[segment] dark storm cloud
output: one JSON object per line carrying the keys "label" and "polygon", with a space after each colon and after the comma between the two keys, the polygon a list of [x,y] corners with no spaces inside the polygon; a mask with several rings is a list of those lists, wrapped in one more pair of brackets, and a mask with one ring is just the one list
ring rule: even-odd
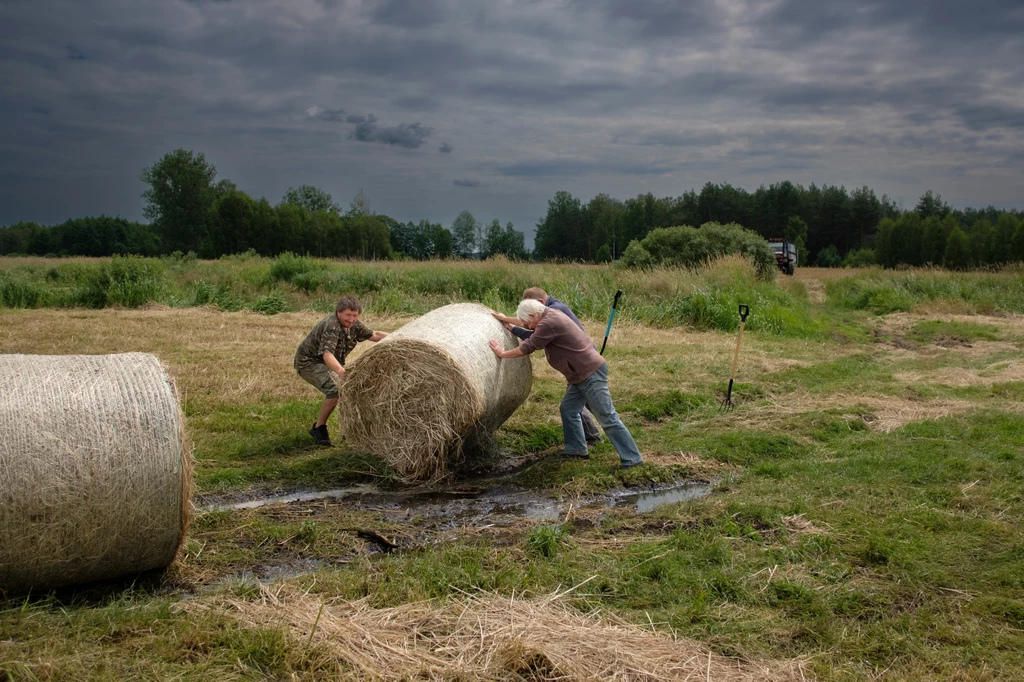
{"label": "dark storm cloud", "polygon": [[377,3],[371,14],[372,18],[376,23],[401,27],[411,29],[421,29],[437,24],[442,20],[444,12],[444,4],[431,0],[383,0]]}
{"label": "dark storm cloud", "polygon": [[309,115],[320,120],[327,121],[345,121],[346,119],[345,111],[341,108],[335,109],[322,109],[318,107],[313,107],[306,111]]}
{"label": "dark storm cloud", "polygon": [[480,186],[481,184],[479,181],[471,179],[462,178],[454,179],[452,184],[457,187],[475,188]]}
{"label": "dark storm cloud", "polygon": [[685,2],[674,0],[601,0],[597,2],[590,0],[582,0],[580,5],[588,5],[606,14],[611,22],[645,38],[680,38],[695,35],[704,35],[715,28],[721,13],[715,3],[707,0],[696,0]]}
{"label": "dark storm cloud", "polygon": [[673,147],[712,147],[720,145],[727,141],[730,137],[723,133],[706,131],[678,129],[672,130],[647,131],[643,130],[623,130],[612,135],[612,142],[619,144],[632,144],[642,146]]}
{"label": "dark storm cloud", "polygon": [[396,126],[382,127],[378,125],[376,117],[369,113],[364,120],[356,125],[355,129],[350,135],[351,139],[366,142],[377,142],[390,145],[395,145],[411,149],[416,149],[423,145],[432,133],[432,129],[423,125],[418,122],[410,124],[402,123]]}
{"label": "dark storm cloud", "polygon": [[[482,184],[471,196],[517,215],[542,214],[554,182],[580,194],[675,193],[713,179],[751,188],[792,175],[792,180],[876,185],[877,193],[919,195],[927,186],[948,196],[973,176],[954,176],[957,167],[991,174],[993,189],[978,202],[1024,197],[1023,74],[1019,63],[1024,7],[1019,1],[883,0],[699,0],[540,0],[486,4],[467,0],[172,1],[0,2],[0,177],[14,179],[0,184],[0,225],[20,218],[47,220],[103,212],[141,217],[139,170],[178,146],[202,151],[245,191],[277,197],[288,187],[310,181],[343,195],[363,188],[389,215],[451,222],[466,194],[452,189],[487,167],[502,177],[501,188]],[[438,154],[392,153],[425,147]]]}
{"label": "dark storm cloud", "polygon": [[440,108],[441,103],[433,97],[427,96],[401,96],[393,99],[392,104],[403,109],[414,111],[426,111],[428,112],[435,111]]}
{"label": "dark storm cloud", "polygon": [[639,176],[650,175],[660,175],[671,171],[674,166],[660,163],[628,163],[612,164],[589,160],[561,158],[519,162],[497,167],[501,175],[508,177],[543,178],[564,176],[569,177],[602,173],[616,173]]}
{"label": "dark storm cloud", "polygon": [[970,104],[955,108],[956,113],[964,123],[973,131],[983,131],[995,128],[1011,128],[1017,130],[1024,129],[1024,108],[1001,105],[976,105]]}

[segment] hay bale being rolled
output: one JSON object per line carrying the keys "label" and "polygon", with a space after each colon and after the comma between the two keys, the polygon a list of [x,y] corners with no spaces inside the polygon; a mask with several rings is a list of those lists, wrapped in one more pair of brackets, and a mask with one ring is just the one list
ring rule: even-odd
{"label": "hay bale being rolled", "polygon": [[517,346],[516,338],[491,316],[491,310],[480,304],[464,303],[439,307],[396,331],[370,349],[347,369],[341,388],[339,415],[342,431],[350,445],[386,459],[403,479],[432,480],[444,475],[461,460],[467,450],[488,438],[528,397],[532,382],[532,369],[529,358],[498,360],[487,344],[490,339],[499,339],[508,350]]}
{"label": "hay bale being rolled", "polygon": [[168,566],[172,562],[183,539],[189,516],[191,472],[191,456],[184,438],[184,425],[174,384],[156,357],[142,352],[100,356],[78,355],[50,356],[0,354],[0,590],[9,595],[95,581]]}

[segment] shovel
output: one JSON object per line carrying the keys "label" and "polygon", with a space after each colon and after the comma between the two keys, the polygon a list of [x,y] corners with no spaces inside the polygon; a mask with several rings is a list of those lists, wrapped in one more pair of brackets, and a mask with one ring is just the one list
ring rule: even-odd
{"label": "shovel", "polygon": [[608,322],[604,339],[600,352],[601,355],[603,355],[610,333],[616,310],[619,299],[623,293],[623,290],[618,290],[614,297],[610,315]]}
{"label": "shovel", "polygon": [[738,359],[742,337],[746,318],[749,314],[749,307],[744,304],[740,304],[738,310],[740,317],[740,323],[738,336],[732,364],[729,383],[726,396],[722,403],[722,408],[726,410],[732,409],[735,405],[732,401],[731,396],[737,367]]}

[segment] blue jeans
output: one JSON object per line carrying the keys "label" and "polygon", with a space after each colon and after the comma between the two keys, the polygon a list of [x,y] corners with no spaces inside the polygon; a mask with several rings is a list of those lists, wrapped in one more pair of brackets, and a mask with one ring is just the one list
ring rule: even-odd
{"label": "blue jeans", "polygon": [[631,435],[619,417],[613,405],[608,386],[608,367],[606,363],[580,384],[570,384],[561,402],[560,407],[566,454],[587,454],[587,447],[580,414],[584,407],[588,407],[617,451],[623,466],[630,466],[641,464],[643,460]]}

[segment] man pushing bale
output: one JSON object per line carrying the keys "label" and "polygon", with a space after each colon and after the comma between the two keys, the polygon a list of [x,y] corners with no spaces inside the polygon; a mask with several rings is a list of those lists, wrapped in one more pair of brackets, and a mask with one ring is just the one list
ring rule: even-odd
{"label": "man pushing bale", "polygon": [[520,358],[542,348],[550,365],[565,376],[569,384],[560,406],[564,439],[564,457],[590,459],[580,414],[587,405],[619,454],[622,468],[628,468],[642,464],[643,460],[630,433],[615,411],[608,386],[608,369],[607,364],[584,331],[562,312],[534,299],[525,299],[518,306],[517,317],[525,328],[535,332],[515,348],[506,351],[501,343],[493,339],[489,341],[490,348],[498,358]]}
{"label": "man pushing bale", "polygon": [[297,349],[293,364],[299,376],[322,392],[324,397],[317,419],[309,432],[318,445],[330,447],[331,443],[326,424],[339,401],[339,389],[330,372],[335,373],[340,381],[345,375],[344,365],[347,357],[359,342],[368,340],[376,343],[385,338],[387,333],[371,331],[358,319],[363,307],[355,296],[344,296],[337,302],[335,312],[322,320],[314,327]]}

